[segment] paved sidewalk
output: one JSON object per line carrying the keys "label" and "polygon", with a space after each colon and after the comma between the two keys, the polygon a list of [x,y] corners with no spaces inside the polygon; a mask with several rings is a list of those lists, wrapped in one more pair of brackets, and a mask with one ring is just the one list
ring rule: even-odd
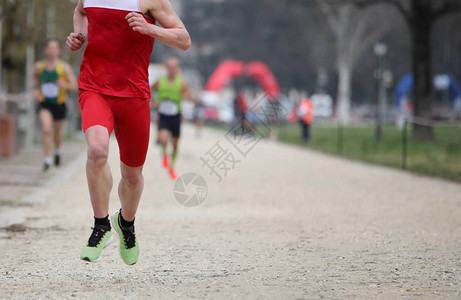
{"label": "paved sidewalk", "polygon": [[62,166],[55,168],[51,173],[43,173],[43,152],[40,144],[36,144],[32,149],[24,150],[10,158],[0,158],[0,227],[11,225],[22,211],[26,210],[32,205],[29,200],[36,203],[39,199],[30,199],[29,195],[41,190],[46,186],[55,181],[56,178],[62,177],[62,174],[68,172],[69,164],[78,156],[86,152],[86,145],[84,135],[76,133],[71,139],[65,139],[61,148]]}
{"label": "paved sidewalk", "polygon": [[[151,145],[145,168],[145,189],[136,223],[141,252],[139,262],[132,267],[123,264],[114,245],[106,248],[99,263],[88,263],[78,259],[81,248],[90,234],[92,215],[87,191],[83,155],[76,158],[62,175],[46,187],[46,192],[29,194],[28,201],[44,198],[30,207],[22,224],[8,227],[0,232],[0,286],[2,299],[93,299],[101,297],[109,299],[343,299],[461,299],[461,185],[440,180],[418,176],[397,170],[363,164],[269,141],[261,141],[244,156],[228,147],[223,133],[206,128],[201,139],[195,139],[193,127],[186,125],[178,161],[178,173],[195,172],[204,177],[209,187],[206,201],[194,208],[183,207],[174,198],[174,185],[160,165],[160,148]],[[218,146],[227,147],[227,163],[237,163],[220,182],[209,171],[200,158],[210,161]],[[117,146],[113,139],[109,158],[114,177],[114,188],[111,195],[111,211],[119,208],[116,185],[120,177]]]}

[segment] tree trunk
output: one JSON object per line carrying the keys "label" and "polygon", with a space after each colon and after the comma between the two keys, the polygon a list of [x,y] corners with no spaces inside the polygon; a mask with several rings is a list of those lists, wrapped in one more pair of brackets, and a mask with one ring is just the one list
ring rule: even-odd
{"label": "tree trunk", "polygon": [[351,94],[351,68],[346,64],[342,64],[340,63],[338,67],[338,74],[339,78],[338,87],[338,94],[336,107],[337,111],[337,118],[340,124],[344,125],[348,124],[350,120],[350,116],[351,100],[350,98]]}
{"label": "tree trunk", "polygon": [[[411,26],[412,31],[413,63],[414,87],[413,93],[414,109],[414,116],[420,118],[431,119],[431,98],[432,94],[431,65],[431,27],[432,23],[431,16],[432,9],[431,4],[431,0],[412,0],[413,10],[413,18]],[[414,138],[420,140],[434,140],[433,127],[425,126],[418,124],[414,124],[412,133]]]}

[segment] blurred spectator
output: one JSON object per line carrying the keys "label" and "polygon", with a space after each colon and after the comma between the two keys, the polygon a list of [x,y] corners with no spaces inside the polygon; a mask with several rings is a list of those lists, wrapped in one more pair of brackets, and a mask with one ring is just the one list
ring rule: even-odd
{"label": "blurred spectator", "polygon": [[312,103],[310,99],[309,98],[305,98],[299,104],[297,113],[301,127],[301,133],[302,131],[301,140],[304,143],[308,142],[308,141],[310,137],[310,126],[312,123],[314,119],[314,115]]}

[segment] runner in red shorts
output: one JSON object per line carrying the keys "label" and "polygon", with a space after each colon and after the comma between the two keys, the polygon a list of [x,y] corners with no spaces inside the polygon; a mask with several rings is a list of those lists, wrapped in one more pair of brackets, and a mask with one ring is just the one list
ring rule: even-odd
{"label": "runner in red shorts", "polygon": [[[88,261],[99,261],[102,249],[109,244],[112,238],[112,226],[120,239],[120,255],[124,262],[130,265],[138,262],[139,248],[134,229],[134,221],[143,188],[142,170],[148,147],[150,119],[150,91],[148,81],[148,70],[154,39],[169,46],[185,50],[190,46],[190,37],[182,22],[173,11],[168,0],[79,0],[74,13],[74,32],[67,37],[66,47],[73,52],[81,49],[88,36],[88,42],[81,67],[79,79],[79,102],[82,113],[82,123],[88,144],[87,177],[90,195],[95,221],[92,234],[81,252],[81,258]],[[107,161],[110,135],[113,130],[119,145],[122,176],[118,188],[122,209],[115,211],[109,223],[109,195],[112,188],[112,176]],[[156,20],[161,26],[155,26]]]}

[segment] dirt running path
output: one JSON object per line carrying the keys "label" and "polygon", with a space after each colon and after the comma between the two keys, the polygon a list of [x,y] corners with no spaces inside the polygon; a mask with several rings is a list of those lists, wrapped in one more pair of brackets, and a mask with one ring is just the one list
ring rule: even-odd
{"label": "dirt running path", "polygon": [[[192,127],[186,125],[178,164],[179,174],[191,171],[204,175],[209,187],[208,195],[205,202],[194,208],[183,207],[174,199],[172,182],[160,165],[159,148],[151,146],[145,170],[145,190],[136,223],[142,256],[135,266],[125,266],[120,259],[115,244],[108,247],[99,263],[87,263],[78,259],[80,250],[90,233],[92,217],[84,173],[84,155],[80,156],[53,185],[48,185],[48,192],[40,195],[45,201],[37,201],[27,213],[27,222],[0,232],[0,299],[94,299],[98,297],[109,299],[178,299],[187,298],[230,299],[461,299],[461,185],[414,175],[395,170],[348,161],[299,148],[266,141],[260,142],[244,157],[233,151],[234,158],[240,160],[220,183],[203,166],[199,156],[205,157],[216,141],[226,146],[224,133],[206,129],[201,139],[195,139]],[[117,183],[119,175],[117,146],[114,140],[111,145],[110,163]],[[111,198],[111,211],[119,208],[115,188]],[[34,201],[34,193],[24,201]]]}

